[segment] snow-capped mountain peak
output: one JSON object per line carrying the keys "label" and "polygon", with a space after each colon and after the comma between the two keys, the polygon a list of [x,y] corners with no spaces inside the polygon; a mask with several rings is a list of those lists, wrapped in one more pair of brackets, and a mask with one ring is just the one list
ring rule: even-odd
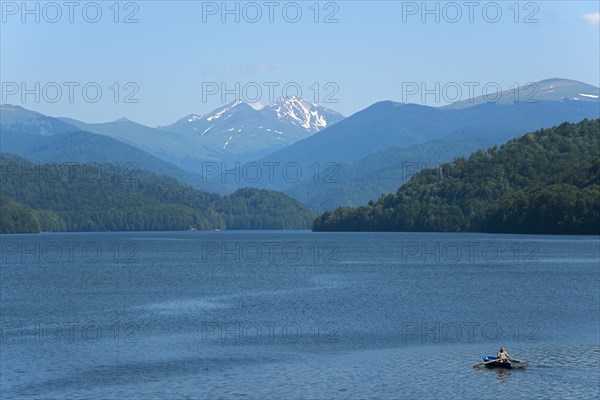
{"label": "snow-capped mountain peak", "polygon": [[198,137],[202,145],[217,148],[228,153],[255,153],[271,151],[284,147],[318,132],[323,129],[344,118],[341,114],[312,103],[300,97],[295,96],[284,98],[280,98],[274,103],[266,106],[256,103],[251,104],[240,100],[233,101],[205,115],[191,114],[179,120],[174,124],[163,128],[164,130],[190,133]]}
{"label": "snow-capped mountain peak", "polygon": [[336,122],[343,118],[341,115],[297,96],[281,97],[272,105],[265,109],[267,113],[274,113],[279,121],[301,127],[312,133],[317,132],[327,127],[328,125]]}

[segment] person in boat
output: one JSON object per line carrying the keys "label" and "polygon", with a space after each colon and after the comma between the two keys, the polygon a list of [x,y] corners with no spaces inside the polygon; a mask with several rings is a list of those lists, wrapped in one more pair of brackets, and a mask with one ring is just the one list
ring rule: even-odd
{"label": "person in boat", "polygon": [[497,358],[498,360],[506,362],[511,360],[511,358],[507,352],[505,351],[504,347],[501,347],[497,355]]}

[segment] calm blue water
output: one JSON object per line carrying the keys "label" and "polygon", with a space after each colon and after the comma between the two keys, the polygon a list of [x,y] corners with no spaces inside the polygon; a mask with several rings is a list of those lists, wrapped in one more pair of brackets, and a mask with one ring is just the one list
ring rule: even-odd
{"label": "calm blue water", "polygon": [[[600,394],[600,238],[594,237],[456,234],[405,234],[278,232],[184,232],[176,233],[133,233],[2,235],[1,242],[0,296],[2,331],[0,359],[1,398],[68,399],[234,399],[439,398],[597,398]],[[495,353],[502,344],[512,356],[530,361],[529,369],[508,371],[471,368],[483,355]]]}

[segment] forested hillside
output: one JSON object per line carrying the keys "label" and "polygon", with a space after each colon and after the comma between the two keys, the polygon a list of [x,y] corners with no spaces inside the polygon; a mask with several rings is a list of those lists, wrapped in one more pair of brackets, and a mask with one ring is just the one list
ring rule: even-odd
{"label": "forested hillside", "polygon": [[397,193],[383,196],[376,202],[357,208],[340,208],[333,212],[326,212],[314,221],[313,229],[317,231],[428,231],[451,232],[471,231],[517,233],[600,234],[600,120],[585,120],[577,124],[565,123],[556,127],[526,134],[501,146],[478,151],[467,158],[459,158],[438,168],[423,170],[398,189]]}
{"label": "forested hillside", "polygon": [[2,193],[0,191],[0,233],[25,233],[40,232],[40,224],[38,219],[33,211],[24,207],[12,200]]}
{"label": "forested hillside", "polygon": [[241,190],[229,196],[221,196],[196,190],[169,177],[159,176],[144,170],[120,169],[111,164],[35,164],[11,154],[0,154],[1,204],[3,217],[0,221],[3,233],[50,231],[122,231],[155,230],[212,229],[292,229],[309,228],[313,214],[295,200],[278,192],[251,189]]}

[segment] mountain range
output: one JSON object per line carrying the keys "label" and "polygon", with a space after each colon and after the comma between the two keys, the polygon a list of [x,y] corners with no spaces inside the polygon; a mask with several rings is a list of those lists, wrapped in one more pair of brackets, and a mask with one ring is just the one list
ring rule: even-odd
{"label": "mountain range", "polygon": [[[378,146],[370,142],[364,143],[361,139],[371,132],[367,130],[356,133],[358,138],[353,148],[362,147],[352,154],[349,149],[344,153],[327,153],[322,151],[322,143],[317,143],[317,139],[326,143],[337,142],[342,133],[333,128],[321,133],[321,137],[310,138],[264,158],[263,163],[282,161],[290,157],[308,168],[316,162],[320,165],[335,163],[335,175],[326,182],[316,182],[310,177],[302,182],[291,185],[284,181],[278,182],[279,186],[265,184],[261,187],[283,190],[288,194],[304,202],[309,208],[319,211],[334,209],[340,206],[357,206],[371,200],[379,198],[381,194],[393,192],[419,170],[433,167],[440,163],[452,161],[456,157],[468,155],[478,149],[501,144],[528,131],[549,127],[565,122],[578,122],[584,119],[595,119],[600,117],[600,105],[596,102],[582,102],[574,100],[542,101],[535,103],[519,103],[508,105],[486,103],[463,109],[452,110],[424,108],[420,106],[391,103],[382,108],[386,113],[411,115],[417,121],[424,121],[409,135],[398,135],[395,143],[391,142],[386,149],[378,151]],[[374,112],[370,115],[354,115],[341,122],[354,127],[353,118],[380,120],[388,118]],[[432,136],[426,134],[419,136],[418,132],[429,130],[430,120],[437,126],[441,120],[448,122]],[[395,129],[405,128],[406,124],[401,120]],[[368,146],[372,146],[369,155],[363,156]],[[392,126],[385,129],[393,130]]]}
{"label": "mountain range", "polygon": [[[600,89],[583,83],[561,79],[543,80],[531,86],[540,92],[531,98],[516,101],[506,92],[500,97],[501,101],[495,102],[486,101],[484,97],[479,97],[471,101],[458,103],[454,106],[436,107],[387,101],[378,102],[352,115],[344,120],[320,133],[285,148],[266,157],[267,161],[280,161],[293,160],[300,163],[348,162],[357,160],[379,151],[384,151],[392,147],[406,147],[450,136],[454,138],[476,136],[485,131],[485,135],[518,133],[544,126],[553,126],[563,118],[570,120],[569,116],[582,110],[584,114],[591,110],[598,110],[600,103],[598,96]],[[547,92],[550,87],[557,88],[555,92]],[[524,93],[526,89],[522,88],[520,92]],[[550,118],[555,122],[546,122]],[[580,120],[579,115],[574,118]]]}
{"label": "mountain range", "polygon": [[4,104],[0,106],[0,139],[3,143],[2,151],[11,152],[36,162],[70,162],[133,163],[152,172],[178,178],[196,188],[224,194],[235,190],[234,185],[208,182],[200,176],[203,162],[228,162],[247,161],[284,147],[318,132],[344,118],[341,114],[296,97],[285,98],[281,98],[275,103],[256,110],[246,103],[235,101],[204,116],[191,115],[165,127],[153,128],[122,118],[115,121],[103,123],[87,123],[69,118],[53,118],[16,105]]}
{"label": "mountain range", "polygon": [[[535,95],[515,102],[514,91],[503,92],[502,101],[491,103],[482,98],[438,108],[420,105],[384,101],[376,103],[346,118],[336,112],[295,97],[277,99],[276,103],[261,108],[237,100],[205,115],[189,115],[169,125],[153,128],[123,118],[113,122],[92,124],[66,118],[54,118],[11,105],[0,105],[0,136],[2,151],[16,154],[36,162],[71,162],[134,163],[140,168],[161,175],[174,177],[200,190],[225,194],[246,186],[284,191],[317,211],[361,204],[392,191],[421,169],[468,154],[478,149],[502,143],[525,132],[562,123],[598,118],[600,113],[599,88],[580,82],[556,78],[535,83]],[[296,164],[303,174],[300,180],[281,179],[281,175],[251,181],[244,179],[231,180],[218,176],[201,176],[205,162],[220,163],[228,168],[236,164]],[[519,94],[533,93],[528,86],[518,89]]]}
{"label": "mountain range", "polygon": [[105,135],[97,134],[82,130],[78,127],[61,120],[43,115],[14,105],[1,105],[0,110],[0,151],[14,154],[36,163],[102,163],[111,164],[115,167],[125,168],[131,166],[149,171],[160,175],[173,177],[197,189],[214,192],[221,192],[221,185],[212,185],[204,180],[201,175],[183,169],[132,145]]}
{"label": "mountain range", "polygon": [[83,130],[112,137],[137,147],[167,161],[192,171],[198,171],[199,163],[209,161],[250,161],[290,145],[336,123],[344,118],[341,114],[297,97],[279,98],[274,104],[258,109],[238,99],[203,116],[192,114],[180,119],[172,124],[155,128],[147,127],[124,118],[108,123],[89,124],[72,119],[60,118],[61,121]]}

